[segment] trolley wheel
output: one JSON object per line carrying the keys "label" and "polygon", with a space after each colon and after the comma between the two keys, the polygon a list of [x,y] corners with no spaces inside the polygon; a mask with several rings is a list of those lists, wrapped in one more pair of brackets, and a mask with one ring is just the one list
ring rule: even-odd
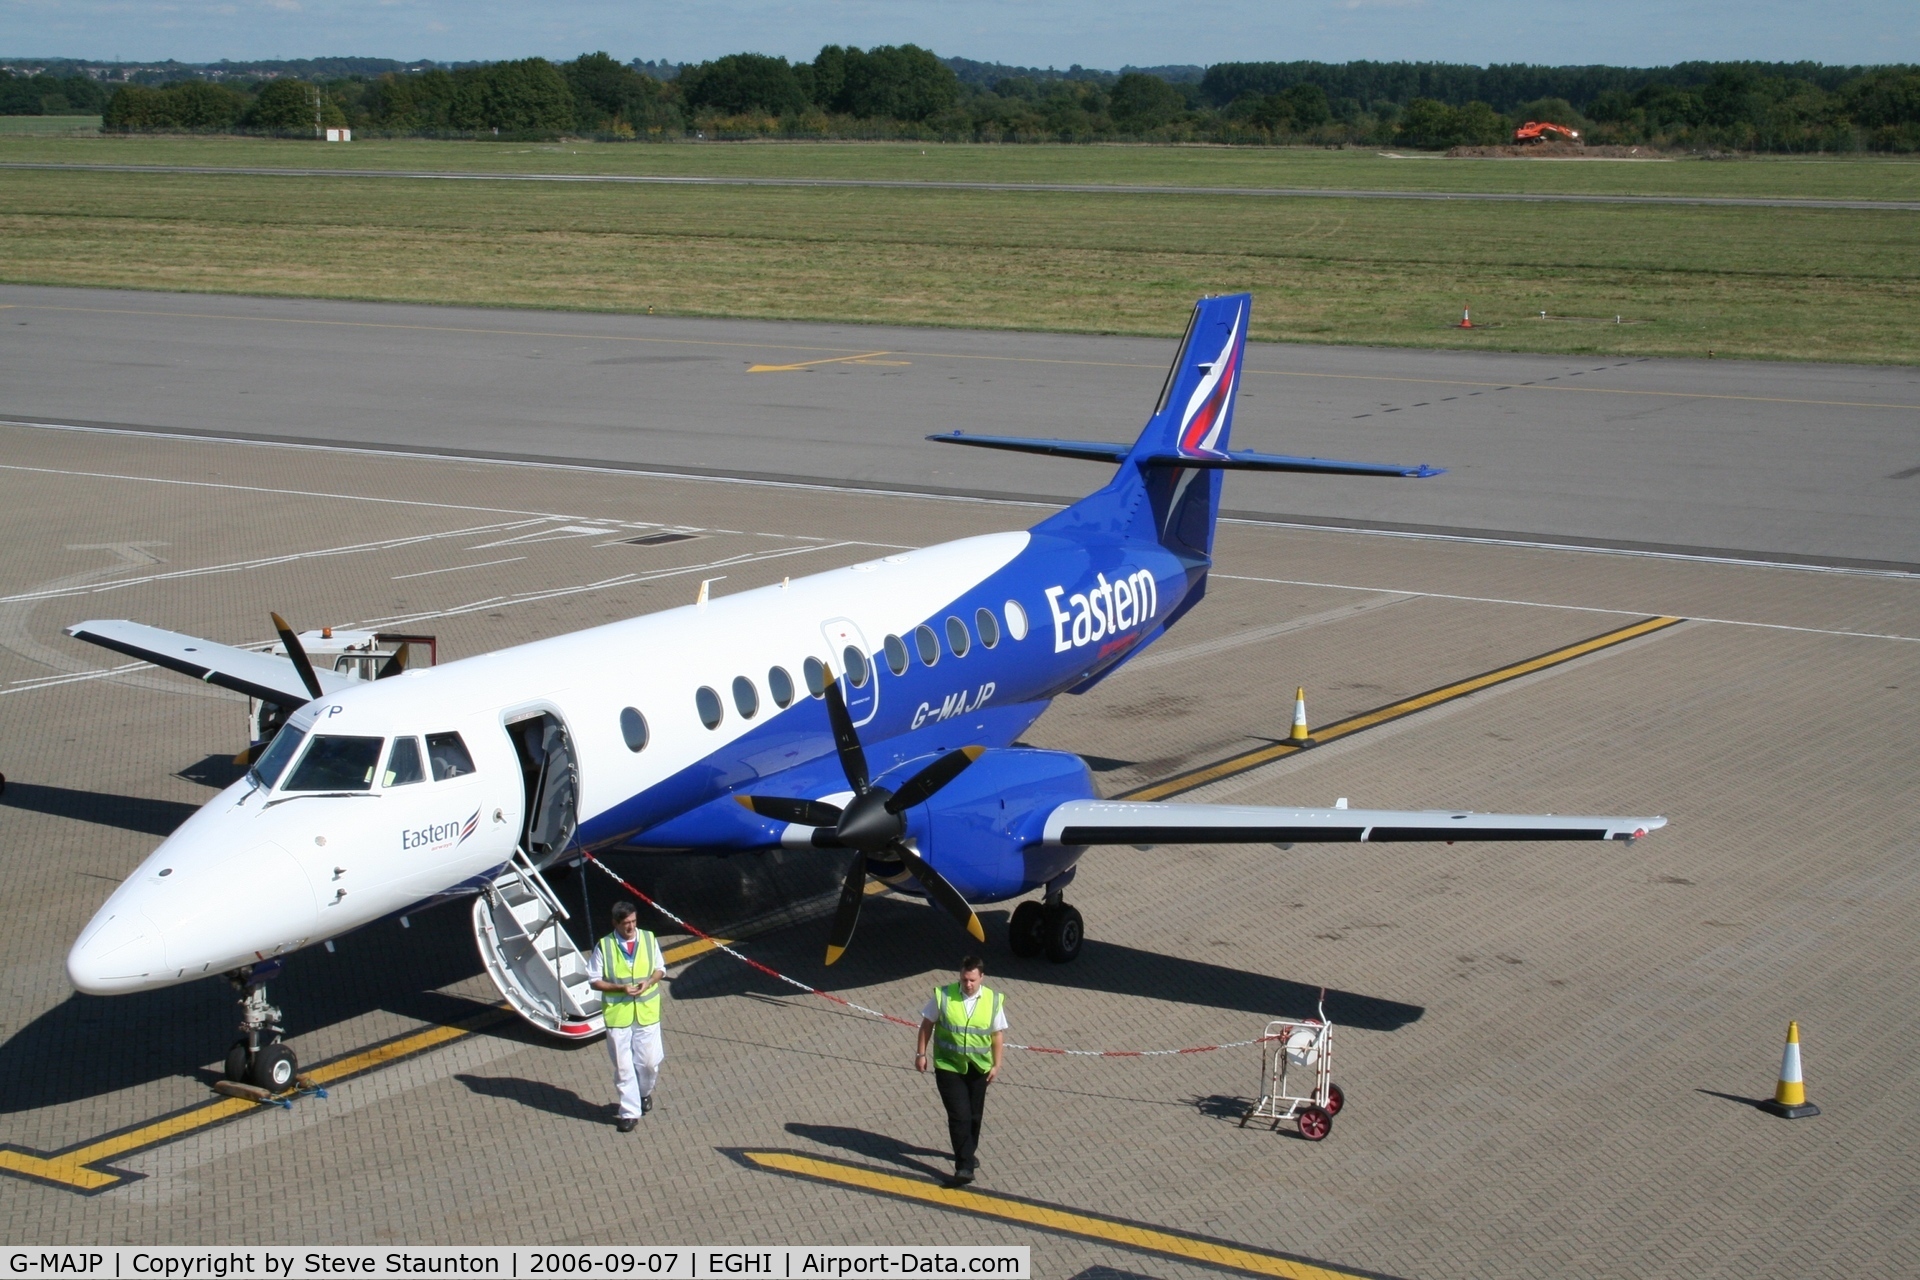
{"label": "trolley wheel", "polygon": [[280,1093],[294,1086],[297,1074],[297,1059],[292,1049],[284,1044],[276,1043],[261,1048],[255,1056],[251,1074],[252,1083],[273,1093]]}
{"label": "trolley wheel", "polygon": [[224,1067],[224,1078],[230,1081],[243,1082],[248,1078],[249,1052],[247,1041],[241,1038],[231,1046],[226,1056]]}
{"label": "trolley wheel", "polygon": [[1049,960],[1055,963],[1067,963],[1076,958],[1080,952],[1084,938],[1084,925],[1081,913],[1071,905],[1060,903],[1054,907],[1045,910],[1043,920],[1044,947]]}
{"label": "trolley wheel", "polygon": [[1345,1104],[1344,1092],[1338,1083],[1332,1083],[1329,1088],[1327,1103],[1325,1109],[1329,1116],[1339,1115]]}
{"label": "trolley wheel", "polygon": [[1304,1139],[1317,1142],[1327,1137],[1331,1130],[1332,1118],[1328,1111],[1316,1106],[1308,1106],[1300,1112],[1297,1119],[1299,1133]]}
{"label": "trolley wheel", "polygon": [[1042,903],[1032,900],[1020,903],[1014,911],[1009,922],[1009,946],[1015,956],[1026,958],[1038,956],[1045,947],[1045,909]]}

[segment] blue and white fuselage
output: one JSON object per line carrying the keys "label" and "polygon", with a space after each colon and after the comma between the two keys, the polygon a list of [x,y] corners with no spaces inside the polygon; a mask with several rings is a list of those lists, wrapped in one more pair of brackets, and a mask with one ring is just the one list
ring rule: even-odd
{"label": "blue and white fuselage", "polygon": [[[1056,696],[1089,687],[1173,625],[1204,593],[1223,468],[1427,475],[1429,470],[1231,452],[1227,447],[1251,300],[1243,295],[1201,301],[1154,415],[1133,446],[965,437],[958,442],[1105,459],[1120,467],[1107,487],[1029,530],[963,539],[384,679],[333,686],[298,707],[254,770],[191,816],[112,894],[71,948],[67,972],[80,991],[130,992],[245,968],[449,895],[474,892],[522,849],[543,864],[587,850],[737,851],[778,846],[842,849],[819,828],[765,818],[736,801],[753,793],[845,804],[850,793],[823,693],[836,680],[876,785],[892,789],[947,751],[985,748],[935,796],[903,813],[903,840],[969,902],[1001,902],[1062,881],[1092,843],[1148,842],[1157,822],[1187,838],[1298,839],[1627,837],[1661,823],[1653,818],[1540,819],[1290,810],[1221,810],[1098,803],[1086,766],[1074,755],[1013,746]],[[559,836],[539,845],[527,724],[543,724],[574,778]],[[130,652],[159,653],[170,633],[105,621],[74,626],[72,634]],[[881,855],[870,869],[912,891],[913,877]],[[231,650],[233,671],[262,657]]]}

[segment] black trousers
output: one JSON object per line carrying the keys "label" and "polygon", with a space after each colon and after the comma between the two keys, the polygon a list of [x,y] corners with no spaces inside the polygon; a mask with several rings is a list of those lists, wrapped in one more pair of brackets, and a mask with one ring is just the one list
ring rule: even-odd
{"label": "black trousers", "polygon": [[934,1073],[939,1094],[947,1115],[951,1143],[956,1167],[974,1169],[988,1082],[986,1071],[970,1063],[964,1073],[937,1068]]}

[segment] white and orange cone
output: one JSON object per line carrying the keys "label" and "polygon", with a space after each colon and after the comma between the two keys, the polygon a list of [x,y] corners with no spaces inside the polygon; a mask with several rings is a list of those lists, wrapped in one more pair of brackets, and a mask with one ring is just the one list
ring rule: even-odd
{"label": "white and orange cone", "polygon": [[1463,319],[1456,327],[1467,329],[1475,327],[1471,319],[1470,312],[1470,308],[1463,308]]}
{"label": "white and orange cone", "polygon": [[1797,1021],[1792,1021],[1789,1026],[1775,1098],[1764,1108],[1784,1118],[1801,1118],[1820,1115],[1820,1108],[1807,1101],[1801,1065],[1799,1033]]}
{"label": "white and orange cone", "polygon": [[1297,691],[1292,724],[1288,740],[1288,744],[1301,748],[1311,747],[1316,744],[1310,734],[1304,700],[1304,687],[1299,687]]}

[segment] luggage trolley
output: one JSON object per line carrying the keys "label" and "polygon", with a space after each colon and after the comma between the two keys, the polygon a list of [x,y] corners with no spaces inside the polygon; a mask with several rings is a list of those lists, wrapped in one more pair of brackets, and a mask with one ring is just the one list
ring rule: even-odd
{"label": "luggage trolley", "polygon": [[[1325,1015],[1323,995],[1317,1020],[1275,1020],[1268,1023],[1262,1038],[1262,1096],[1239,1121],[1242,1128],[1255,1118],[1270,1120],[1273,1130],[1283,1121],[1294,1120],[1303,1139],[1320,1141],[1329,1135],[1333,1118],[1344,1107],[1344,1093],[1331,1077],[1332,1027]],[[1311,1083],[1306,1094],[1289,1093],[1290,1076],[1302,1076],[1311,1071]]]}

